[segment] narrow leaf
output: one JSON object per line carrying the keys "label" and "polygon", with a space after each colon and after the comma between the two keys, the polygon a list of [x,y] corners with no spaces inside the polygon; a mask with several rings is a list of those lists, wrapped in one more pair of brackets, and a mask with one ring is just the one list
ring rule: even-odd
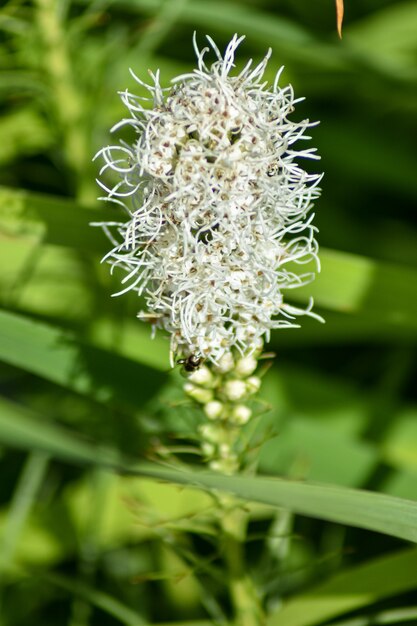
{"label": "narrow leaf", "polygon": [[111,465],[118,461],[120,456],[117,451],[95,445],[76,436],[62,427],[47,422],[36,413],[25,408],[4,398],[0,397],[0,442],[7,445],[27,450],[37,450],[78,465]]}
{"label": "narrow leaf", "polygon": [[117,219],[120,214],[120,210],[102,206],[100,212],[81,205],[72,200],[49,195],[18,190],[0,186],[0,231],[10,237],[37,240],[54,245],[74,247],[80,250],[87,250],[104,254],[106,250],[106,240],[100,229],[91,227],[90,222],[97,220],[108,220]]}
{"label": "narrow leaf", "polygon": [[131,463],[122,459],[117,451],[82,442],[75,436],[54,425],[45,423],[21,412],[8,401],[2,400],[2,410],[0,414],[0,442],[28,449],[39,449],[76,463],[87,463],[106,466],[122,474],[147,477],[191,486],[200,489],[225,491],[245,500],[288,509],[299,514],[380,532],[407,540],[417,542],[417,502],[365,491],[329,485],[306,483],[270,477],[256,476],[227,476],[199,470],[182,470],[150,463]]}
{"label": "narrow leaf", "polygon": [[342,28],[344,12],[344,4],[343,0],[336,0],[336,9],[337,31],[340,38],[342,38]]}
{"label": "narrow leaf", "polygon": [[4,531],[0,548],[0,561],[2,566],[8,566],[13,560],[16,547],[28,516],[33,505],[36,500],[37,495],[48,467],[48,457],[44,452],[40,452],[35,450],[29,454],[23,469],[9,507],[6,526]]}
{"label": "narrow leaf", "polygon": [[322,249],[320,255],[322,270],[314,282],[304,287],[288,292],[294,300],[303,301],[309,296],[313,296],[316,304],[323,307],[346,313],[359,314],[365,318],[372,318],[374,325],[380,321],[398,327],[417,328],[417,291],[410,290],[410,285],[417,284],[417,272],[414,268],[382,262],[376,262],[371,259],[338,251]]}
{"label": "narrow leaf", "polygon": [[125,470],[129,473],[148,475],[148,476],[209,489],[217,489],[229,492],[243,499],[288,509],[296,513],[352,526],[364,528],[417,542],[417,502],[392,497],[377,493],[329,485],[299,482],[273,477],[226,476],[203,472],[184,472],[141,463]]}
{"label": "narrow leaf", "polygon": [[377,558],[363,564],[351,568],[340,573],[306,593],[285,604],[281,610],[271,615],[267,622],[267,626],[277,626],[281,624],[288,626],[310,626],[327,621],[346,612],[361,608],[382,599],[411,590],[417,586],[417,548],[412,548],[396,552],[387,556]]}
{"label": "narrow leaf", "polygon": [[45,581],[59,587],[99,608],[106,613],[113,616],[122,624],[129,626],[144,626],[148,623],[144,619],[129,607],[113,597],[105,593],[80,582],[76,582],[68,577],[55,573],[43,574],[42,577]]}
{"label": "narrow leaf", "polygon": [[79,341],[74,334],[52,326],[30,320],[22,316],[2,311],[0,315],[0,360],[13,365],[103,403],[114,401],[121,405],[138,407],[156,392],[164,378],[162,374],[141,365],[139,363]]}

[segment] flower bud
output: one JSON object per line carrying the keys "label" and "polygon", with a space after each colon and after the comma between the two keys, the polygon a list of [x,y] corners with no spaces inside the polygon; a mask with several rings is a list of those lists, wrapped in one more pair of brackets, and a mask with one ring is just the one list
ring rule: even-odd
{"label": "flower bud", "polygon": [[199,431],[202,438],[207,442],[214,444],[218,444],[221,438],[221,433],[217,427],[213,424],[204,424],[199,427]]}
{"label": "flower bud", "polygon": [[201,449],[204,456],[208,457],[212,457],[214,454],[216,449],[215,446],[211,443],[204,441],[201,445]]}
{"label": "flower bud", "polygon": [[227,458],[218,460],[214,460],[210,462],[209,467],[214,471],[221,472],[222,474],[231,475],[235,473],[239,467],[239,463],[236,455],[233,454]]}
{"label": "flower bud", "polygon": [[251,375],[255,370],[257,366],[257,360],[253,355],[249,355],[238,360],[234,369],[234,374],[239,377],[244,378]]}
{"label": "flower bud", "polygon": [[230,457],[231,453],[231,449],[229,444],[227,443],[221,443],[218,449],[219,453],[219,457],[222,459],[226,459]]}
{"label": "flower bud", "polygon": [[204,411],[208,419],[213,420],[219,419],[224,409],[224,405],[218,401],[214,400],[204,405]]}
{"label": "flower bud", "polygon": [[188,375],[188,380],[197,385],[204,387],[208,387],[212,386],[214,378],[208,367],[202,365],[200,368]]}
{"label": "flower bud", "polygon": [[261,385],[261,381],[260,377],[252,376],[248,378],[245,380],[247,393],[251,394],[255,394],[259,389]]}
{"label": "flower bud", "polygon": [[238,379],[233,379],[235,380],[230,380],[225,383],[222,390],[225,396],[228,400],[233,402],[237,401],[241,399],[246,395],[247,391],[247,386],[245,382]]}
{"label": "flower bud", "polygon": [[230,418],[232,422],[238,425],[242,425],[247,423],[250,419],[252,415],[252,412],[250,408],[244,405],[238,405],[233,407]]}
{"label": "flower bud", "polygon": [[224,374],[229,372],[233,370],[235,365],[233,357],[230,352],[226,352],[219,360],[214,367],[215,371],[220,374]]}
{"label": "flower bud", "polygon": [[211,390],[205,389],[201,387],[196,386],[189,382],[184,385],[183,389],[187,395],[197,402],[202,404],[206,404],[213,399],[213,393]]}

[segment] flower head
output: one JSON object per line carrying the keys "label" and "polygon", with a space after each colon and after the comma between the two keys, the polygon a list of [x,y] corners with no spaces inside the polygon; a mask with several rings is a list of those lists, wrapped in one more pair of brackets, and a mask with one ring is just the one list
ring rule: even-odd
{"label": "flower head", "polygon": [[299,271],[299,267],[313,259],[318,267],[316,232],[309,210],[320,192],[317,186],[321,176],[309,174],[298,165],[298,158],[316,158],[315,149],[296,149],[294,143],[307,139],[304,132],[312,125],[307,119],[297,123],[289,119],[297,102],[291,86],[279,87],[280,69],[271,88],[262,79],[271,51],[255,68],[250,60],[240,73],[233,74],[235,50],[244,38],[235,35],[222,55],[211,38],[206,37],[216,58],[212,65],[206,65],[205,57],[210,48],[199,50],[194,39],[198,66],[193,72],[176,77],[169,89],[160,88],[159,73],[151,74],[153,85],[146,85],[135,75],[136,80],[150,92],[150,98],[142,98],[125,91],[120,95],[130,115],[112,129],[130,125],[136,133],[135,141],[106,147],[99,152],[105,162],[101,174],[111,169],[118,179],[112,188],[100,183],[107,193],[106,199],[121,204],[128,213],[127,221],[100,223],[115,247],[104,257],[114,267],[125,271],[122,293],[131,289],[145,297],[147,311],[138,315],[171,334],[172,354],[195,355],[216,362],[233,348],[245,355],[257,350],[273,328],[294,327],[296,314],[311,314],[311,304],[304,310],[288,305],[284,298],[285,291],[309,283],[315,274]]}

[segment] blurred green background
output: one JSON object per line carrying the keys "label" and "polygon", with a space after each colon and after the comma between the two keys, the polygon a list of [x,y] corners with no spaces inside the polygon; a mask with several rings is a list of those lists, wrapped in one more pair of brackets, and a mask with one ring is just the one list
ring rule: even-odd
{"label": "blurred green background", "polygon": [[[110,142],[109,128],[126,114],[116,93],[127,88],[140,93],[127,68],[146,81],[147,70],[160,68],[162,84],[194,66],[192,34],[195,29],[201,46],[207,33],[223,48],[235,32],[247,35],[238,55],[238,65],[274,49],[266,77],[272,80],[277,69],[284,64],[283,82],[292,82],[297,96],[306,96],[293,117],[321,120],[312,133],[325,175],[314,221],[320,229],[322,273],[313,285],[293,295],[303,303],[312,292],[326,325],[305,319],[300,330],[275,332],[270,345],[279,355],[264,380],[263,398],[273,407],[260,418],[254,438],[262,472],[373,490],[417,500],[417,408],[415,386],[415,347],[417,336],[416,156],[417,120],[417,1],[346,0],[343,41],[337,38],[332,0],[136,0],[106,1],[11,0],[0,7],[0,442],[0,626],[40,625],[101,626],[207,618],[221,620],[216,606],[217,588],[206,584],[204,568],[190,562],[191,546],[202,559],[211,552],[203,539],[177,544],[179,530],[209,505],[205,496],[158,483],[111,475],[65,463],[31,443],[53,421],[91,441],[111,446],[137,458],[152,458],[154,450],[191,431],[192,409],[171,406],[178,396],[168,360],[168,341],[160,335],[152,342],[149,329],[134,318],[141,305],[133,295],[110,299],[119,282],[99,262],[108,245],[101,232],[88,224],[120,213],[96,201],[98,165],[91,160],[98,149]],[[247,547],[255,577],[266,576],[265,589],[272,607],[289,595],[300,594],[322,578],[404,547],[404,541],[303,517],[280,519],[292,536],[265,567],[260,547],[271,541],[271,512],[256,509],[253,514],[253,540]],[[400,611],[417,600],[411,572],[417,571],[415,560],[384,561],[382,578],[404,576],[394,589],[381,586],[340,611],[397,611],[390,623],[417,619]],[[334,616],[325,610],[314,617],[303,611],[283,623],[297,625],[327,621]],[[21,446],[10,432],[10,423],[22,428]]]}

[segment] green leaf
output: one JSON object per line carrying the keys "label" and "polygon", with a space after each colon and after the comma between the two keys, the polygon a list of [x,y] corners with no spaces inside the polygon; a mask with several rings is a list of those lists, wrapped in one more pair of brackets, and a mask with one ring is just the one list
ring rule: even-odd
{"label": "green leaf", "polygon": [[60,574],[53,573],[42,574],[42,578],[47,582],[57,586],[99,608],[106,613],[116,618],[119,622],[128,626],[144,626],[147,622],[143,618],[130,608],[113,597],[86,584],[78,581],[74,582],[74,580]]}
{"label": "green leaf", "polygon": [[4,444],[28,450],[38,450],[76,464],[113,464],[120,456],[118,452],[96,445],[96,446],[75,436],[64,428],[56,426],[42,419],[35,413],[0,396],[0,441]]}
{"label": "green leaf", "polygon": [[167,470],[139,463],[126,471],[195,486],[227,491],[245,500],[254,501],[273,506],[286,508],[296,513],[348,525],[364,528],[417,542],[417,502],[405,500],[371,492],[327,485],[300,482],[271,477],[224,476],[201,472],[183,472],[176,470]]}
{"label": "green leaf", "polygon": [[2,566],[8,566],[13,560],[14,554],[22,531],[28,516],[37,496],[38,491],[42,483],[48,467],[48,458],[44,452],[34,451],[29,454],[15,490],[10,505],[0,548],[0,562]]}
{"label": "green leaf", "polygon": [[322,249],[320,255],[322,269],[314,282],[305,287],[289,292],[293,300],[301,301],[312,295],[317,305],[338,311],[362,315],[373,320],[374,325],[382,322],[415,330],[417,326],[417,291],[409,288],[417,283],[417,271],[413,268],[381,262],[338,251]]}
{"label": "green leaf", "polygon": [[270,440],[262,446],[259,457],[261,471],[267,473],[288,475],[297,467],[297,475],[313,481],[328,481],[340,485],[353,486],[360,485],[375,467],[377,463],[378,457],[375,449],[363,442],[357,441],[336,432],[330,428],[315,421],[301,418],[295,415],[288,423],[279,429],[279,435]]}
{"label": "green leaf", "polygon": [[338,622],[333,626],[370,626],[371,622],[373,625],[392,624],[397,624],[404,622],[412,621],[414,623],[417,618],[417,607],[400,607],[395,609],[380,612],[369,616],[365,615],[358,617],[345,620],[342,622]]}
{"label": "green leaf", "polygon": [[[0,417],[0,442],[28,449],[39,449],[75,463],[101,464],[124,474],[142,476],[191,486],[200,489],[225,491],[245,500],[288,509],[297,513],[339,523],[368,529],[411,541],[417,541],[417,502],[405,500],[370,492],[326,485],[299,482],[269,477],[253,476],[226,476],[198,470],[181,470],[148,463],[130,463],[122,460],[118,452],[108,448],[101,448],[81,441],[59,427],[35,421],[2,399]],[[11,412],[15,416],[10,419]]]}
{"label": "green leaf", "polygon": [[415,33],[417,18],[417,6],[415,2],[396,2],[381,10],[372,12],[362,20],[357,22],[349,27],[346,42],[354,49],[356,54],[361,53],[367,61],[372,63],[381,71],[391,73],[395,78],[416,79],[417,75],[415,61],[415,56],[417,49]]}
{"label": "green leaf", "polygon": [[417,472],[417,407],[411,407],[395,417],[392,422],[392,426],[385,437],[382,453],[385,459],[391,464]]}
{"label": "green leaf", "polygon": [[414,589],[417,585],[417,550],[413,548],[404,550],[379,558],[349,569],[336,575],[329,580],[308,592],[286,603],[281,610],[271,615],[267,621],[267,626],[278,626],[282,624],[286,626],[311,626],[331,619],[346,612],[364,607],[381,599],[385,598]]}
{"label": "green leaf", "polygon": [[[89,340],[93,345],[104,349],[113,351],[134,361],[138,361],[150,367],[166,372],[169,368],[169,343],[166,336],[163,331],[156,334],[155,338],[152,338],[149,324],[139,323],[137,319],[129,319],[123,320],[123,327],[116,328],[118,320],[101,317],[93,322],[90,329],[89,336]],[[115,336],[117,336],[117,342],[115,342]]]}
{"label": "green leaf", "polygon": [[42,118],[31,109],[27,107],[12,112],[0,119],[0,135],[2,139],[0,146],[0,164],[3,165],[8,162],[23,155],[29,155],[49,149],[52,142],[52,133]]}
{"label": "green leaf", "polygon": [[412,471],[402,470],[390,474],[384,481],[382,485],[382,489],[385,493],[404,498],[417,500],[417,471]]}
{"label": "green leaf", "polygon": [[84,207],[72,200],[41,194],[8,188],[0,186],[0,232],[8,237],[29,239],[55,245],[73,247],[80,250],[86,250],[103,254],[106,250],[106,240],[100,229],[91,227],[89,223],[96,220],[119,219],[120,210],[102,207],[100,213],[88,207]]}
{"label": "green leaf", "polygon": [[[236,5],[227,1],[221,3],[214,0],[209,2],[202,0],[191,0],[187,4],[179,19],[194,26],[201,25],[206,29],[213,27],[217,29],[222,28],[229,32],[231,26],[236,31],[242,32],[262,40],[262,44],[268,39],[275,39],[278,47],[284,43],[288,45],[307,45],[315,39],[305,30],[294,22],[276,15],[269,15],[245,5],[240,6],[236,11]],[[152,15],[157,14],[160,10],[164,3],[159,0],[124,0],[124,4],[134,9],[146,12]],[[219,14],[223,18],[219,22]]]}
{"label": "green leaf", "polygon": [[[184,10],[175,15],[175,22],[187,24],[201,32],[200,41],[204,41],[203,33],[221,32],[229,39],[232,33],[244,34],[259,45],[263,55],[266,51],[268,42],[273,42],[274,53],[279,54],[280,64],[289,59],[294,59],[308,66],[337,70],[339,74],[348,65],[343,50],[336,46],[331,46],[321,43],[305,28],[295,21],[272,12],[266,12],[245,3],[237,5],[233,2],[221,2],[213,0],[188,0]],[[131,11],[159,17],[165,3],[160,0],[123,0],[123,4]]]}
{"label": "green leaf", "polygon": [[[121,405],[137,409],[158,391],[164,378],[162,374],[118,355],[92,346],[79,341],[74,334],[42,323],[32,321],[22,316],[0,311],[0,360],[42,377],[49,381],[58,384],[103,403],[114,401]],[[146,359],[146,354],[141,356]]]}
{"label": "green leaf", "polygon": [[86,268],[85,260],[81,259],[79,254],[75,249],[53,246],[42,246],[36,243],[11,238],[3,241],[0,250],[0,266],[6,269],[0,273],[0,300],[5,306],[34,314],[78,322],[91,316],[91,312],[94,308],[95,287],[91,283],[91,274]]}

